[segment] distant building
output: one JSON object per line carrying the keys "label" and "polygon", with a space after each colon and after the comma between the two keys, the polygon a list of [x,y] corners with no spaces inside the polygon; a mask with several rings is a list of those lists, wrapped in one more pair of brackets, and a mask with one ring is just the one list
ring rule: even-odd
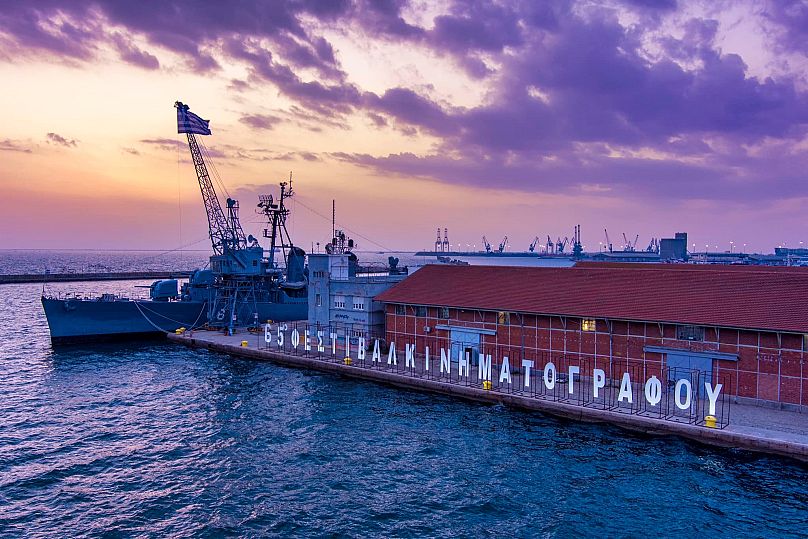
{"label": "distant building", "polygon": [[688,259],[687,244],[687,233],[676,232],[674,238],[661,238],[660,243],[659,258],[664,261],[677,260],[683,261]]}

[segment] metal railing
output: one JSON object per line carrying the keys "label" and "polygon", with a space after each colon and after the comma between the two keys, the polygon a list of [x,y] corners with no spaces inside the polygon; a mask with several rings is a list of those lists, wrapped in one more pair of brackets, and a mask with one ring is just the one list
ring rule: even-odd
{"label": "metal railing", "polygon": [[412,343],[394,345],[386,341],[384,335],[365,332],[350,324],[321,325],[304,322],[284,322],[265,325],[258,335],[258,348],[333,363],[346,364],[354,368],[381,371],[539,400],[545,400],[618,413],[723,429],[730,424],[732,374],[707,372],[694,369],[670,368],[653,369],[638,363],[620,367],[590,358],[577,358],[545,352],[522,356],[520,347],[484,346],[468,348],[466,343],[436,337],[431,341],[439,346],[416,350]]}

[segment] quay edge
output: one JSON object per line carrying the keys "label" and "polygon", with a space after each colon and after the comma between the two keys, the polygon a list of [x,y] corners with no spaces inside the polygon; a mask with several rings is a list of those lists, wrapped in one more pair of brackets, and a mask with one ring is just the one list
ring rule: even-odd
{"label": "quay edge", "polygon": [[607,423],[632,431],[652,435],[676,435],[711,446],[739,449],[791,458],[808,464],[808,443],[803,443],[693,425],[659,420],[643,416],[617,413],[609,411],[497,392],[435,380],[414,377],[386,371],[369,369],[283,353],[277,351],[244,347],[195,336],[170,334],[166,336],[172,342],[195,348],[201,348],[230,355],[271,362],[286,366],[314,370],[378,382],[398,387],[458,397],[473,401],[503,404],[584,422]]}

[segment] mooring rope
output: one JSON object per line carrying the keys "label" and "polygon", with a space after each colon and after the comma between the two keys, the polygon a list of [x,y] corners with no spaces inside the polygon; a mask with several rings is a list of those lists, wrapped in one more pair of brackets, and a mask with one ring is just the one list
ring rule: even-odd
{"label": "mooring rope", "polygon": [[[156,329],[167,334],[170,332],[156,325],[143,311],[143,308],[155,315],[182,326],[183,322],[181,321],[175,320],[160,313],[158,313],[144,306],[142,307],[139,302],[133,300],[134,304],[146,321]],[[199,321],[205,309],[201,309],[199,314],[196,319],[188,329],[196,329]]]}

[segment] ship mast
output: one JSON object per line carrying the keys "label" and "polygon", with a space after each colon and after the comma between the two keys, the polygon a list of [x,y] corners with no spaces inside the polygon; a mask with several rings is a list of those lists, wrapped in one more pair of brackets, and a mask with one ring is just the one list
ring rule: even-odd
{"label": "ship mast", "polygon": [[281,248],[285,255],[286,249],[290,249],[294,246],[286,226],[286,220],[290,212],[285,205],[284,201],[294,195],[292,184],[292,175],[290,171],[289,182],[280,182],[280,195],[279,199],[276,203],[271,195],[259,195],[259,206],[261,212],[265,214],[267,220],[271,227],[270,229],[264,229],[263,233],[264,237],[270,239],[270,246],[268,259],[270,267],[274,267],[274,259],[276,248]]}

